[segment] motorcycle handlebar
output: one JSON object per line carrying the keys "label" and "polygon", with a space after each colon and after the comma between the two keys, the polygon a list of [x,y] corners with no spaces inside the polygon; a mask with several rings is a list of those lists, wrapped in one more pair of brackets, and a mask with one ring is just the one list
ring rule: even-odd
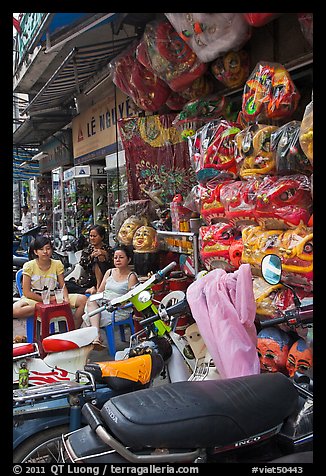
{"label": "motorcycle handlebar", "polygon": [[282,316],[267,320],[263,321],[260,321],[261,328],[271,327],[272,326],[283,323],[286,323],[291,326],[291,325],[298,326],[308,324],[313,322],[313,306],[309,304],[309,305],[298,308],[292,309],[293,310],[284,311]]}
{"label": "motorcycle handlebar", "polygon": [[103,305],[105,306],[102,306],[94,310],[87,313],[88,316],[91,317],[94,315],[95,315],[105,310],[109,310],[107,305]]}
{"label": "motorcycle handlebar", "polygon": [[177,263],[174,261],[170,263],[167,266],[160,270],[156,273],[161,279],[163,278],[171,271],[175,268]]}

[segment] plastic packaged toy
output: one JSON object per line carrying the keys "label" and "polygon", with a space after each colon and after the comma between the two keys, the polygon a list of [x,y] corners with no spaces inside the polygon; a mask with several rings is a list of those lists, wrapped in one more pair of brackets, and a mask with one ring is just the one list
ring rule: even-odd
{"label": "plastic packaged toy", "polygon": [[180,36],[190,47],[196,54],[201,61],[205,63],[210,62],[228,51],[240,49],[251,37],[251,28],[243,17],[241,13],[164,13]]}
{"label": "plastic packaged toy", "polygon": [[239,228],[253,224],[257,224],[255,213],[256,195],[261,179],[252,178],[245,181],[240,180],[224,184],[220,191],[220,199],[224,209],[225,217]]}
{"label": "plastic packaged toy", "polygon": [[207,122],[222,118],[227,119],[228,121],[231,111],[231,104],[228,98],[213,93],[212,95],[204,96],[186,103],[180,112],[173,121],[173,125],[176,126],[183,124],[187,122],[192,122],[196,121],[201,122]]}
{"label": "plastic packaged toy", "polygon": [[239,163],[239,174],[241,178],[246,179],[250,177],[260,176],[268,174],[272,174],[276,172],[276,162],[275,160],[276,152],[271,149],[271,134],[278,129],[276,126],[270,126],[263,124],[252,124],[238,133],[235,137],[237,148],[237,156]]}
{"label": "plastic packaged toy", "polygon": [[301,224],[307,225],[311,215],[312,209],[312,198],[310,188],[310,180],[306,175],[300,174],[285,176],[266,176],[260,184],[256,194],[256,204],[254,214],[259,224],[264,227],[270,229],[283,229],[294,228]]}
{"label": "plastic packaged toy", "polygon": [[307,106],[304,114],[300,129],[299,136],[299,141],[302,149],[309,160],[313,165],[313,99]]}
{"label": "plastic packaged toy", "polygon": [[281,15],[281,13],[243,13],[242,15],[248,23],[250,25],[254,27],[259,27],[263,26],[271,21],[272,21]]}
{"label": "plastic packaged toy", "polygon": [[267,230],[259,226],[249,226],[242,229],[243,252],[241,258],[243,263],[250,263],[254,275],[261,275],[261,260],[267,254],[275,254],[281,257],[282,263],[282,282],[301,287],[306,291],[312,291],[313,287],[313,236],[312,229],[307,227],[302,224],[294,229],[284,230],[277,229]]}
{"label": "plastic packaged toy", "polygon": [[211,70],[215,78],[219,81],[226,87],[231,89],[238,88],[243,86],[248,77],[249,73],[249,59],[248,54],[244,49],[239,51],[230,51],[213,61],[211,65]]}
{"label": "plastic packaged toy", "polygon": [[200,258],[205,267],[208,271],[212,269],[221,268],[227,271],[234,271],[235,268],[231,261],[230,254],[230,247],[238,233],[236,229],[231,224],[225,223],[217,223],[212,225],[199,227],[199,238]]}
{"label": "plastic packaged toy", "polygon": [[197,130],[195,134],[188,138],[190,156],[192,164],[196,173],[197,178],[200,183],[205,183],[213,177],[218,177],[222,180],[235,178],[237,176],[236,151],[236,147],[234,137],[240,130],[237,124],[224,120],[218,120],[210,122]]}
{"label": "plastic packaged toy", "polygon": [[116,57],[110,64],[112,71],[112,79],[115,85],[129,96],[140,109],[150,111],[157,111],[165,104],[171,92],[167,84],[151,71],[138,62],[135,55],[137,44],[135,41],[129,49]]}
{"label": "plastic packaged toy", "polygon": [[296,109],[300,98],[300,95],[289,74],[282,64],[276,63],[258,62],[245,84],[242,99],[242,110],[245,120],[251,123],[268,119],[276,120],[285,119],[291,116]]}
{"label": "plastic packaged toy", "polygon": [[200,61],[197,56],[187,44],[178,34],[169,22],[167,21],[154,21],[147,23],[140,45],[136,52],[137,60],[147,68],[154,72],[157,76],[167,83],[172,90],[176,92],[182,91],[188,88],[194,80],[203,75],[207,69],[207,65]]}
{"label": "plastic packaged toy", "polygon": [[292,121],[285,124],[272,133],[271,138],[271,149],[275,150],[276,154],[275,158],[276,162],[276,171],[278,175],[295,174],[297,173],[302,174],[311,175],[312,171],[312,165],[301,148],[299,138],[301,123],[300,121]]}

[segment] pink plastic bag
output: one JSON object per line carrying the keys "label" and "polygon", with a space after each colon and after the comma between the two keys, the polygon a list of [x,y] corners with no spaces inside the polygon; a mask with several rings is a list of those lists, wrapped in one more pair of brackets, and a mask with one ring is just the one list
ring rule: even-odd
{"label": "pink plastic bag", "polygon": [[205,276],[194,281],[187,289],[187,299],[195,321],[217,368],[221,378],[230,378],[260,373],[260,365],[256,347],[257,335],[254,323],[256,311],[256,307],[253,290],[251,269],[249,264],[242,264],[234,273],[228,273],[221,269],[212,270]]}

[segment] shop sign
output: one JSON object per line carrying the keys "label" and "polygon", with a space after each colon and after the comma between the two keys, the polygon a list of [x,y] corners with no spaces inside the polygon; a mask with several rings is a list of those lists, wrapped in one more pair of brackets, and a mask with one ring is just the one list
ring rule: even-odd
{"label": "shop sign", "polygon": [[41,25],[43,20],[47,14],[45,13],[24,13],[20,23],[21,33],[18,37],[18,42],[19,60],[22,58],[25,52],[28,48],[32,40],[35,36]]}
{"label": "shop sign", "polygon": [[65,182],[73,179],[77,179],[89,177],[91,176],[91,172],[89,164],[84,166],[75,166],[69,169],[64,171],[63,177],[63,181]]}
{"label": "shop sign", "polygon": [[124,118],[131,116],[132,112],[130,108],[129,99],[123,92],[117,89],[116,93],[117,99],[117,110],[115,107],[114,95],[111,96],[97,103],[86,111],[81,113],[72,120],[73,155],[75,164],[87,163],[87,162],[101,158],[115,151],[116,147],[116,123],[117,119]]}
{"label": "shop sign", "polygon": [[91,176],[106,176],[106,172],[104,166],[96,165],[91,165]]}
{"label": "shop sign", "polygon": [[72,153],[72,139],[70,130],[63,131],[41,147],[45,155],[39,162],[40,172],[43,173],[51,171],[55,168],[66,165],[73,164]]}

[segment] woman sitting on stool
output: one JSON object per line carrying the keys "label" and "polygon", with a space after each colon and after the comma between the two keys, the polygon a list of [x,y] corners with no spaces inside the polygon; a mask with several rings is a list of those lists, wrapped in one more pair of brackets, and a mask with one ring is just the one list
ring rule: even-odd
{"label": "woman sitting on stool", "polygon": [[54,290],[58,287],[63,288],[64,301],[69,302],[72,308],[75,308],[74,318],[75,322],[75,327],[79,328],[82,323],[82,317],[87,299],[85,295],[79,294],[68,294],[68,291],[64,285],[64,267],[62,262],[51,258],[53,250],[52,244],[50,238],[41,236],[37,236],[32,244],[30,248],[30,259],[33,255],[35,257],[23,265],[23,278],[22,285],[23,295],[18,301],[13,304],[13,318],[26,318],[33,315],[35,306],[37,302],[42,302],[42,298],[41,294],[43,290],[51,290],[50,303],[55,302]]}
{"label": "woman sitting on stool", "polygon": [[[119,296],[123,296],[132,287],[139,282],[138,281],[137,275],[131,270],[130,265],[132,257],[132,253],[128,247],[124,245],[120,245],[115,248],[113,259],[115,268],[108,270],[105,274],[97,292],[103,292],[105,289],[108,293],[108,298],[111,300]],[[100,334],[100,328],[112,323],[112,312],[104,311],[93,316],[89,317],[87,313],[96,309],[102,305],[101,300],[95,301],[89,301],[88,299],[83,318],[87,326],[95,326],[98,330],[98,337],[93,343],[97,346],[94,348],[98,350],[104,347]],[[127,318],[130,312],[128,309],[116,311],[115,318],[116,321],[123,320]]]}

